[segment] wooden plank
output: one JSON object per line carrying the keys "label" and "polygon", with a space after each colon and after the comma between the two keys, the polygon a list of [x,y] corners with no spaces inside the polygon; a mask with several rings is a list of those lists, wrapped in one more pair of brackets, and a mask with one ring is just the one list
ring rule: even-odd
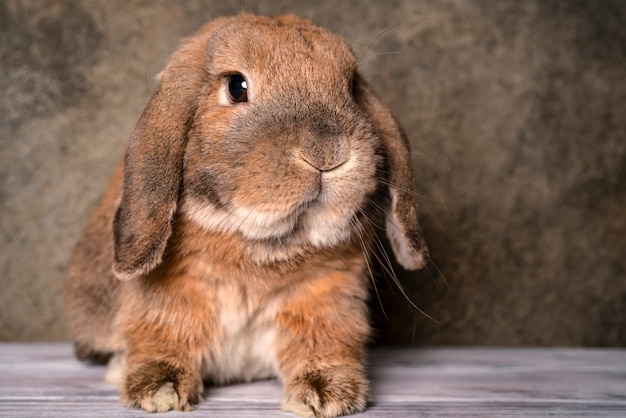
{"label": "wooden plank", "polygon": [[[439,417],[482,417],[486,416],[553,417],[589,416],[598,417],[626,417],[626,350],[574,349],[374,349],[370,361],[373,400],[369,410],[358,416],[369,417],[428,416]],[[151,415],[140,410],[123,408],[119,403],[116,389],[102,381],[103,367],[83,364],[75,360],[69,344],[6,344],[0,344],[0,416],[15,417],[134,417]],[[207,388],[205,399],[193,413],[168,412],[163,417],[213,416],[220,417],[290,417],[279,409],[281,390],[279,382],[270,380],[249,384]]]}

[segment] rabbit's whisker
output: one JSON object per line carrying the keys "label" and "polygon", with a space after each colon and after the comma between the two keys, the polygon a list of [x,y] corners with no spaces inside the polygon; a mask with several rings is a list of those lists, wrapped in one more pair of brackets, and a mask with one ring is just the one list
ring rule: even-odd
{"label": "rabbit's whisker", "polygon": [[387,316],[377,285],[374,273],[372,269],[371,262],[371,253],[368,248],[363,235],[364,235],[363,226],[357,217],[352,217],[351,221],[355,229],[356,234],[363,254],[365,258],[365,262],[367,269],[368,275],[372,284],[372,286],[382,313],[386,319]]}

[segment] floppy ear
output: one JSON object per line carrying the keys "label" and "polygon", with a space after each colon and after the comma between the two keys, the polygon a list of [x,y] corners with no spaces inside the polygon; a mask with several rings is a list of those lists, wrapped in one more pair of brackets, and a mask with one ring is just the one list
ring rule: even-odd
{"label": "floppy ear", "polygon": [[129,280],[147,273],[159,265],[172,230],[172,222],[176,209],[182,177],[183,156],[187,140],[187,134],[197,108],[198,96],[204,79],[205,51],[207,40],[212,28],[206,27],[199,35],[189,39],[174,53],[165,69],[159,75],[159,84],[156,92],[142,114],[130,138],[124,162],[124,181],[122,198],[113,221],[114,252],[113,271],[120,280]]}
{"label": "floppy ear", "polygon": [[398,261],[404,268],[412,270],[423,268],[429,255],[418,220],[417,205],[413,191],[412,165],[410,155],[409,144],[406,134],[393,115],[362,77],[357,73],[354,80],[354,92],[357,103],[367,113],[383,143],[387,161],[390,202],[386,215],[386,233]]}

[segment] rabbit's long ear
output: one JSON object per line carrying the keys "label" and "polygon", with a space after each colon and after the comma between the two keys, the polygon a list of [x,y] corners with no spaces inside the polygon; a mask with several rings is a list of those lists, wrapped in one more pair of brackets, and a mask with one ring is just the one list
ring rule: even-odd
{"label": "rabbit's long ear", "polygon": [[114,250],[113,271],[120,280],[128,280],[146,274],[159,264],[172,231],[172,222],[176,209],[182,177],[183,156],[187,140],[187,134],[197,108],[198,99],[204,79],[206,42],[210,31],[206,27],[203,32],[188,40],[174,53],[167,66],[159,75],[159,84],[156,92],[145,109],[131,135],[125,158],[123,194],[113,222]]}
{"label": "rabbit's long ear", "polygon": [[398,261],[404,268],[412,270],[423,268],[429,255],[418,220],[417,205],[413,191],[412,165],[410,156],[409,143],[405,133],[400,125],[391,112],[360,75],[356,73],[354,81],[354,93],[357,102],[365,111],[373,122],[375,128],[383,143],[387,159],[387,163],[390,203],[386,215],[386,233]]}

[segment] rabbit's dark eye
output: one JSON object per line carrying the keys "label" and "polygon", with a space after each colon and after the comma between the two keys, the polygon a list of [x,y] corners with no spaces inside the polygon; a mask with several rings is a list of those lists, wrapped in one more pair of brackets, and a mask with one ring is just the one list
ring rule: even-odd
{"label": "rabbit's dark eye", "polygon": [[228,77],[228,90],[231,101],[235,103],[248,102],[247,89],[248,88],[246,79],[240,74],[233,74]]}

